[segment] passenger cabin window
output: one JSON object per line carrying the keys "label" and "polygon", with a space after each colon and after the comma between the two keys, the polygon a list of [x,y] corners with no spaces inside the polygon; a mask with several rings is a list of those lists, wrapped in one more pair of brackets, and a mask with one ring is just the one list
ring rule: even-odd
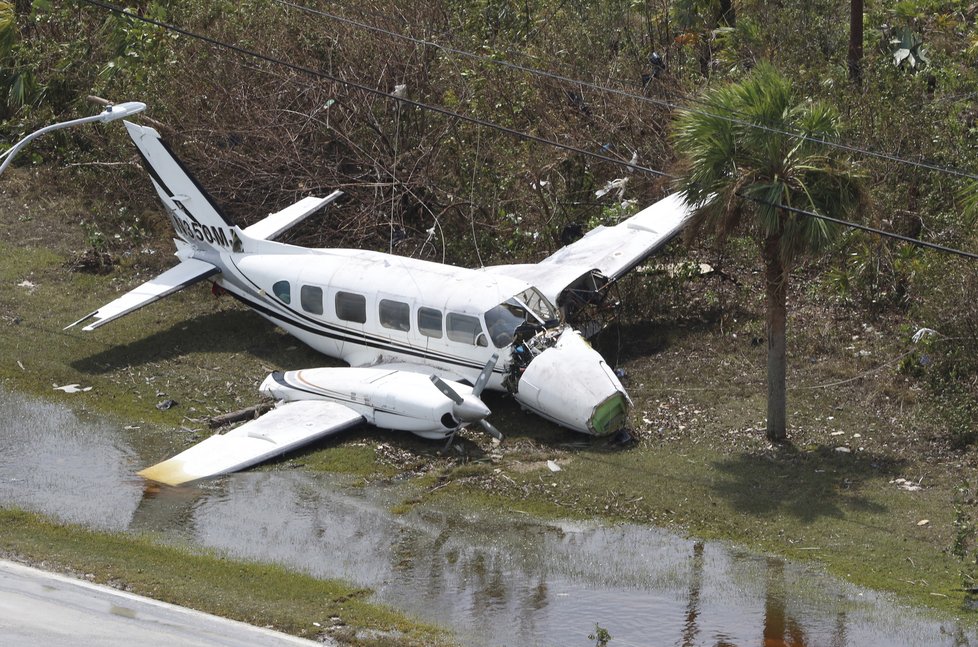
{"label": "passenger cabin window", "polygon": [[450,340],[472,345],[485,346],[489,346],[486,337],[483,333],[482,326],[480,320],[476,317],[454,313],[448,313],[446,319],[447,336]]}
{"label": "passenger cabin window", "polygon": [[318,315],[322,315],[324,311],[323,304],[323,289],[315,286],[303,285],[300,290],[300,300],[302,309],[310,313]]}
{"label": "passenger cabin window", "polygon": [[421,307],[418,311],[418,328],[423,335],[434,338],[442,338],[442,315],[440,311],[436,309]]}
{"label": "passenger cabin window", "polygon": [[382,326],[391,329],[406,332],[410,330],[410,306],[406,303],[385,299],[381,299],[379,303],[379,319]]}
{"label": "passenger cabin window", "polygon": [[335,305],[337,317],[341,320],[362,324],[366,322],[366,300],[364,296],[358,294],[339,291],[335,297]]}
{"label": "passenger cabin window", "polygon": [[277,282],[273,285],[273,294],[285,304],[290,304],[291,300],[291,289],[289,281],[282,280]]}

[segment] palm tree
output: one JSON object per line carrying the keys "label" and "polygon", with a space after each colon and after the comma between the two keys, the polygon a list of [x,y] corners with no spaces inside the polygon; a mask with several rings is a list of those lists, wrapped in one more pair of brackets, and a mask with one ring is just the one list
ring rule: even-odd
{"label": "palm tree", "polygon": [[840,228],[825,220],[789,211],[799,209],[842,219],[860,207],[864,195],[853,167],[834,149],[816,143],[815,138],[835,138],[840,130],[836,111],[821,103],[800,99],[790,82],[767,63],[761,63],[745,80],[710,91],[703,103],[708,109],[681,112],[673,131],[675,148],[683,156],[684,172],[676,186],[690,204],[697,204],[688,232],[691,237],[706,230],[722,243],[732,232],[746,228],[758,241],[765,269],[768,351],[768,400],[767,437],[774,442],[786,439],[786,342],[787,286],[789,270],[803,255],[818,252],[836,237]]}

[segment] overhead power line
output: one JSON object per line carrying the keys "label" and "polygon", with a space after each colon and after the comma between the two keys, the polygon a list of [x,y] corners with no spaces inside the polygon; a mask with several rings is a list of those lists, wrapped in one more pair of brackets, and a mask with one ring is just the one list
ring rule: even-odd
{"label": "overhead power line", "polygon": [[324,72],[269,56],[234,44],[225,42],[187,30],[178,26],[153,19],[130,12],[101,0],[78,0],[78,1],[107,10],[130,19],[141,21],[218,47],[227,49],[302,73],[321,78],[373,95],[437,113],[456,119],[499,131],[522,139],[544,144],[617,165],[623,165],[653,175],[663,177],[674,177],[666,172],[637,164],[633,164],[620,159],[584,149],[457,112],[438,106],[422,102],[335,76]]}
{"label": "overhead power line", "polygon": [[[723,120],[743,126],[786,136],[864,156],[970,179],[978,181],[978,174],[926,162],[910,160],[893,154],[876,151],[795,131],[786,130],[734,117],[697,110],[684,105],[586,81],[460,49],[428,40],[414,37],[287,0],[273,0],[279,4],[310,14],[316,15],[360,29],[402,40],[418,45],[435,48],[451,54],[549,79],[590,89],[598,92],[617,95],[629,99],[653,104],[671,110],[679,110]],[[710,107],[716,107],[705,101],[683,97]]]}
{"label": "overhead power line", "polygon": [[[618,159],[524,132],[446,109],[389,93],[381,90],[336,77],[326,73],[279,59],[173,25],[135,14],[101,0],[78,0],[83,3],[100,8],[122,16],[156,26],[217,47],[226,49],[299,72],[324,79],[371,94],[457,119],[502,132],[523,139],[551,146],[634,170],[661,177],[677,179],[675,175],[659,170]],[[832,222],[850,228],[897,240],[920,247],[972,259],[978,259],[978,254],[952,248],[868,226],[781,204],[776,204],[756,199],[752,199],[796,214]]]}
{"label": "overhead power line", "polygon": [[742,197],[746,199],[778,208],[800,215],[815,218],[885,237],[911,244],[916,246],[959,256],[966,258],[978,260],[978,254],[949,247],[898,234],[866,225],[840,219],[778,203],[773,203],[757,198]]}

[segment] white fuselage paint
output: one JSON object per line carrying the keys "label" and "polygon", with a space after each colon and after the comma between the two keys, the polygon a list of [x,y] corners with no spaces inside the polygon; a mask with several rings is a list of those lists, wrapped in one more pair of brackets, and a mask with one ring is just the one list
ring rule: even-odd
{"label": "white fuselage paint", "polygon": [[[221,253],[220,259],[221,274],[215,277],[215,284],[238,297],[251,308],[319,352],[357,366],[384,364],[424,364],[455,378],[473,381],[492,354],[500,351],[489,338],[483,313],[531,286],[523,281],[474,270],[375,252],[337,249],[310,250],[271,242],[261,242],[262,252],[247,254]],[[476,317],[482,329],[482,345],[451,339],[445,326],[448,314]],[[379,313],[381,299],[408,305],[408,330],[381,325]],[[336,311],[337,293],[355,294],[363,298],[364,323],[341,318]],[[422,307],[441,312],[441,336],[424,334],[418,324]],[[509,365],[508,352],[504,352],[488,386],[499,391]],[[322,312],[303,307],[302,290],[321,291]],[[275,289],[277,283],[288,281],[291,293],[288,304]],[[295,248],[303,253],[289,253]]]}
{"label": "white fuselage paint", "polygon": [[[338,249],[310,249],[269,241],[252,241],[252,249],[247,253],[188,247],[181,256],[192,257],[214,264],[222,271],[211,280],[260,314],[317,351],[360,368],[381,365],[389,368],[425,366],[447,379],[473,383],[493,353],[501,355],[486,388],[507,391],[504,381],[513,369],[512,342],[497,347],[487,327],[485,312],[533,286],[525,281],[503,275],[371,251]],[[598,407],[612,399],[622,402],[616,424],[622,423],[628,400],[625,390],[601,357],[577,333],[566,326],[548,331],[550,342],[532,352],[532,366],[520,367],[530,378],[513,395],[526,408],[565,427],[585,433],[610,433],[593,425]],[[380,305],[382,300],[403,304],[409,313],[407,330],[380,323]],[[446,319],[451,315],[476,318],[480,329],[464,341],[449,332]],[[362,300],[362,322],[338,312],[337,294],[355,295]],[[441,335],[424,332],[419,325],[422,310],[440,313]],[[304,301],[304,291],[314,296]]]}

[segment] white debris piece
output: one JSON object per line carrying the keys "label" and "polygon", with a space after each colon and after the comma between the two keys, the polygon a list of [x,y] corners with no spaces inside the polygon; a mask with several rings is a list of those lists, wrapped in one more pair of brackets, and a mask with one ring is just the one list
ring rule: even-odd
{"label": "white debris piece", "polygon": [[557,472],[561,471],[561,467],[554,461],[552,460],[548,460],[547,463],[548,468],[553,472]]}
{"label": "white debris piece", "polygon": [[912,339],[912,343],[918,343],[926,336],[939,334],[934,330],[926,327],[922,327],[913,334]]}
{"label": "white debris piece", "polygon": [[82,387],[76,383],[71,384],[67,384],[62,386],[53,385],[54,390],[60,390],[66,393],[73,393],[86,392],[92,390],[91,386],[86,387]]}
{"label": "white debris piece", "polygon": [[912,492],[919,491],[923,489],[919,484],[902,478],[898,478],[890,482],[903,490]]}
{"label": "white debris piece", "polygon": [[605,187],[595,192],[595,196],[599,198],[615,190],[618,190],[618,200],[622,200],[626,186],[628,182],[628,177],[624,178],[619,178],[608,181]]}

